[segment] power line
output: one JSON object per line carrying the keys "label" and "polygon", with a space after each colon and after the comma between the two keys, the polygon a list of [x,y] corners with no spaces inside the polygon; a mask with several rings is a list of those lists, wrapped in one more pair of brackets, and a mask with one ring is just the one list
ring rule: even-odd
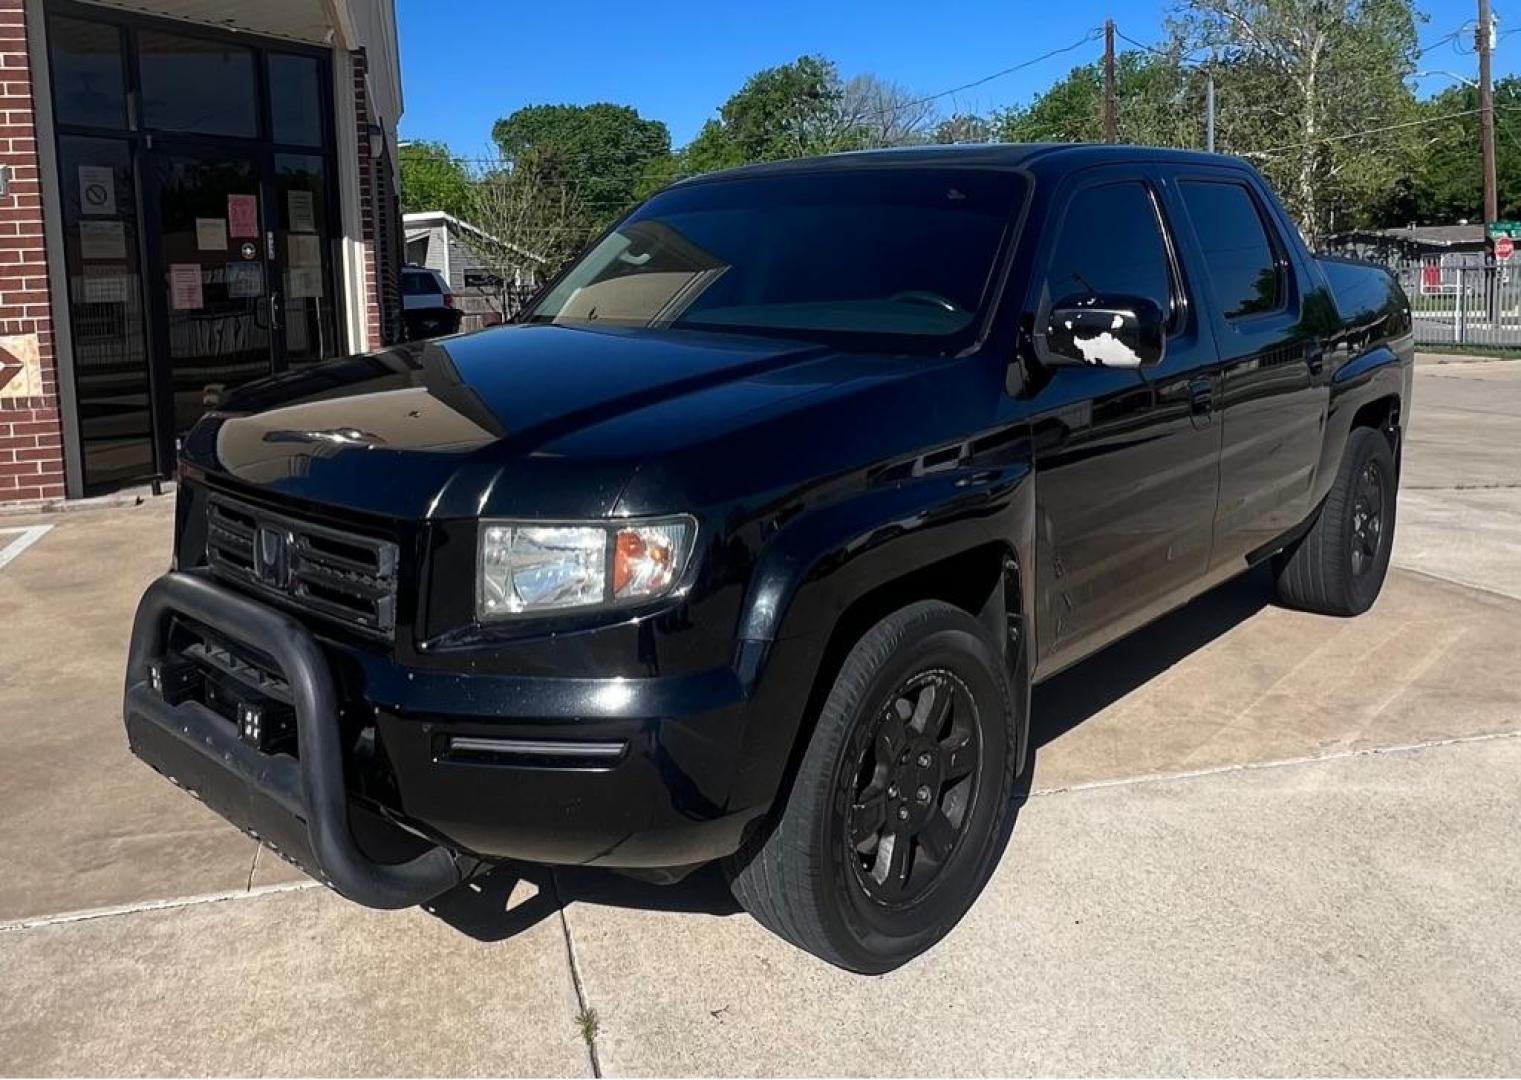
{"label": "power line", "polygon": [[1055,49],[1020,63],[964,84],[908,102],[892,111],[910,108],[971,89],[1019,71],[1059,55],[1071,52],[1090,42],[1097,40],[1104,32],[1102,27],[1092,27],[1081,38],[1069,45]]}
{"label": "power line", "polygon": [[1116,35],[1128,43],[1145,51],[1178,63],[1187,64],[1199,67],[1206,66],[1210,61],[1196,59],[1189,55],[1175,54],[1169,51],[1145,43],[1132,38],[1116,27]]}
{"label": "power line", "polygon": [[1482,110],[1470,109],[1388,125],[1288,144],[1261,150],[1238,152],[1242,157],[1261,157],[1284,151],[1333,142],[1344,141],[1365,136],[1429,124],[1476,114]]}

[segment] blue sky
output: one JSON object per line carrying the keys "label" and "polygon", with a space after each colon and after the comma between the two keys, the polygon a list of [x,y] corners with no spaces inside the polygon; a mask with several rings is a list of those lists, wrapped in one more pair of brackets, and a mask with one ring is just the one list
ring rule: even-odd
{"label": "blue sky", "polygon": [[[443,140],[459,155],[487,153],[492,122],[526,104],[611,102],[633,105],[643,116],[665,120],[677,147],[688,140],[750,73],[814,51],[836,60],[844,76],[869,71],[926,95],[958,86],[1073,42],[1112,16],[1121,32],[1149,44],[1163,37],[1168,0],[874,0],[771,0],[740,2],[686,0],[520,4],[506,0],[397,0],[405,105],[401,126],[403,138]],[[968,112],[1025,101],[1072,67],[1102,54],[1096,42],[942,101]],[[1417,29],[1421,43],[1436,42],[1476,15],[1473,0],[1416,0],[1428,20]],[[1421,66],[1476,77],[1470,21],[1467,32],[1426,52]],[[1521,34],[1510,34],[1496,49],[1496,76],[1521,71]],[[1452,84],[1445,76],[1423,79],[1420,91],[1430,94]]]}

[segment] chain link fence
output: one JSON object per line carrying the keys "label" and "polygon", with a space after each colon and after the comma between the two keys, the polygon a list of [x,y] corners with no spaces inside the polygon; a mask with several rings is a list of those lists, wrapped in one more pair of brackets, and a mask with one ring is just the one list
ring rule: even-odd
{"label": "chain link fence", "polygon": [[1473,346],[1521,350],[1521,263],[1489,260],[1480,255],[1451,255],[1402,261],[1391,266],[1411,302],[1416,345]]}

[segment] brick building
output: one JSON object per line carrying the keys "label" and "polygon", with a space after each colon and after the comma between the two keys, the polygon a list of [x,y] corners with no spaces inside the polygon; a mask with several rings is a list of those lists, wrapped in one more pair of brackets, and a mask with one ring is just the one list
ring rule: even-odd
{"label": "brick building", "polygon": [[400,324],[397,276],[403,252],[396,177],[396,124],[402,108],[393,0],[0,0],[0,506],[78,498],[173,474],[175,440],[203,411],[244,381],[394,341]]}

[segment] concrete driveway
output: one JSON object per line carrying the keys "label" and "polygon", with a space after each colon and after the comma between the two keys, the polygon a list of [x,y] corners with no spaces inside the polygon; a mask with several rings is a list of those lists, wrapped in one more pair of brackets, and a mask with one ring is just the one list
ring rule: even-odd
{"label": "concrete driveway", "polygon": [[309,884],[128,756],[117,716],[125,636],[140,589],[165,566],[171,520],[169,504],[0,520],[0,530],[53,526],[7,562],[3,551],[19,534],[0,531],[0,871],[0,1071],[7,1073],[659,1074],[1286,1073],[1516,1073],[1521,1062],[1521,686],[1512,678],[1521,632],[1521,363],[1422,365],[1419,369],[1394,564],[1379,605],[1357,621],[1323,619],[1270,607],[1261,574],[1233,582],[1037,690],[1034,777],[998,872],[965,922],[929,955],[882,979],[848,976],[780,943],[736,910],[713,873],[668,890],[583,871],[498,873],[422,912],[369,913]]}

